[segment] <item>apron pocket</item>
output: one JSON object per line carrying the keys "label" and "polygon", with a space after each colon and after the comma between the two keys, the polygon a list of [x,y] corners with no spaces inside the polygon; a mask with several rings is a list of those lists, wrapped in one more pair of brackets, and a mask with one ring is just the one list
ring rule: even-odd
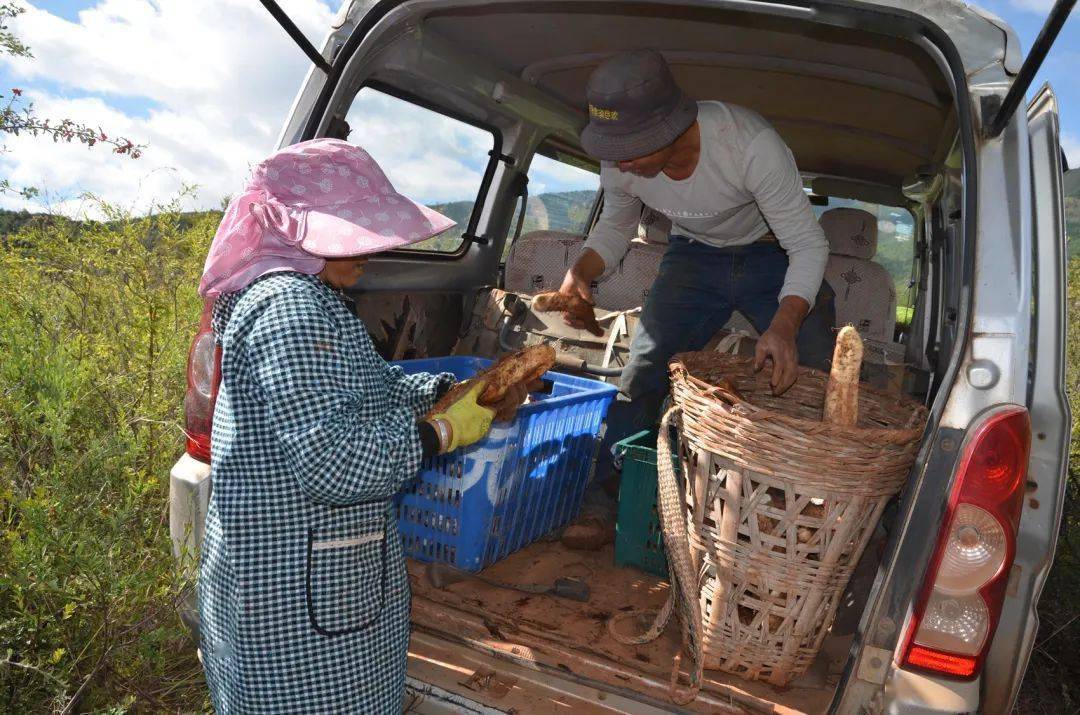
{"label": "apron pocket", "polygon": [[333,636],[359,632],[370,626],[381,615],[386,599],[386,561],[387,553],[386,516],[382,516],[376,525],[343,531],[339,529],[310,529],[308,535],[306,567],[306,604],[310,621],[315,631],[325,636]]}

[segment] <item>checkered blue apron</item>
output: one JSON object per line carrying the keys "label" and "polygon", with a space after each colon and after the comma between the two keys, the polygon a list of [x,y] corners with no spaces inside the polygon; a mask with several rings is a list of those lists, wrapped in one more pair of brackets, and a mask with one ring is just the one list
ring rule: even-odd
{"label": "checkered blue apron", "polygon": [[452,381],[452,375],[406,375],[381,359],[363,325],[318,278],[289,272],[267,276],[239,292],[218,298],[213,323],[222,345],[222,382],[215,411],[212,438],[212,493],[202,551],[200,579],[201,646],[211,697],[218,713],[400,713],[409,630],[409,589],[391,497],[417,472],[422,454],[415,421],[431,407],[440,389]]}

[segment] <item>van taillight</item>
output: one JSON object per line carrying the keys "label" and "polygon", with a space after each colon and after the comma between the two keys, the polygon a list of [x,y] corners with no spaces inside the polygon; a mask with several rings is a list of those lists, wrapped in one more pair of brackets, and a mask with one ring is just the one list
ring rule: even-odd
{"label": "van taillight", "polygon": [[1030,422],[1026,408],[1011,405],[995,411],[982,421],[965,446],[937,546],[907,632],[901,665],[959,679],[972,679],[979,674],[997,625],[1014,556],[1030,449]]}
{"label": "van taillight", "polygon": [[186,451],[189,455],[206,463],[210,463],[211,428],[215,401],[220,380],[220,351],[211,326],[213,298],[205,302],[198,331],[189,352],[187,370],[187,389],[184,402],[185,430],[187,437]]}

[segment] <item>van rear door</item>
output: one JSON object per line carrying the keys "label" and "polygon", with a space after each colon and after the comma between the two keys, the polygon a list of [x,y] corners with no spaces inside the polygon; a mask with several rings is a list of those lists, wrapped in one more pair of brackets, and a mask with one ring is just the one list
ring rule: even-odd
{"label": "van rear door", "polygon": [[1038,630],[1037,601],[1052,563],[1064,500],[1071,415],[1065,391],[1066,279],[1066,257],[1062,154],[1060,143],[1057,99],[1049,85],[1045,85],[1030,103],[1027,114],[1030,151],[1032,197],[1030,201],[1034,274],[1030,372],[1028,394],[1032,438],[1027,490],[1017,540],[1017,548],[1009,589],[993,644],[985,665],[983,703],[1002,703],[1001,712],[1009,712],[1020,685]]}

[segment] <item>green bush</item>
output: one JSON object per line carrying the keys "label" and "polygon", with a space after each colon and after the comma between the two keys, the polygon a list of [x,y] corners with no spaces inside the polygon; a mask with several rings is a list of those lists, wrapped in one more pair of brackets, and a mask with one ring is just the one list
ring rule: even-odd
{"label": "green bush", "polygon": [[1018,705],[1018,712],[1076,712],[1080,707],[1080,683],[1076,682],[1080,669],[1080,623],[1077,605],[1080,594],[1080,499],[1080,404],[1080,257],[1069,261],[1067,302],[1068,326],[1066,349],[1066,386],[1073,411],[1069,472],[1066,487],[1062,521],[1054,564],[1039,602],[1040,625],[1030,663],[1022,688]]}
{"label": "green bush", "polygon": [[144,218],[131,218],[104,206],[104,222],[32,221],[12,235],[0,236],[0,577],[0,712],[65,712],[147,710],[203,708],[205,689],[194,648],[173,607],[180,589],[171,555],[168,528],[168,470],[182,448],[181,414],[187,349],[199,317],[198,274],[217,220],[215,215],[184,216],[171,204]]}

